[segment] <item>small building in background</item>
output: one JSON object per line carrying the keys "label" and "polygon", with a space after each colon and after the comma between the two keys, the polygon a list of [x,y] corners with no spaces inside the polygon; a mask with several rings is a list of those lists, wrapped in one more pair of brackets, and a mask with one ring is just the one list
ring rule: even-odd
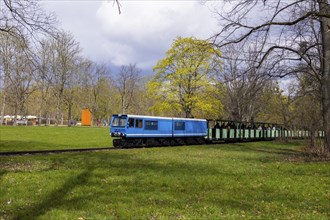
{"label": "small building in background", "polygon": [[90,110],[86,108],[82,110],[81,121],[81,125],[84,126],[91,126],[92,124],[92,114]]}
{"label": "small building in background", "polygon": [[34,125],[32,126],[37,125],[37,121],[38,117],[37,116],[29,115],[27,116],[26,117],[28,126],[29,125]]}

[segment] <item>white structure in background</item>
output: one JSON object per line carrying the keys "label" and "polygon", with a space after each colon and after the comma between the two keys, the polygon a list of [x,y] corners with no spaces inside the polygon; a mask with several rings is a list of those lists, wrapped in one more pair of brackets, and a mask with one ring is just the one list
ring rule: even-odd
{"label": "white structure in background", "polygon": [[16,115],[18,116],[10,115],[6,115],[2,118],[4,119],[3,122],[4,125],[13,125],[15,121],[15,117],[16,119],[16,125],[36,125],[37,121],[37,116],[34,116],[30,115],[26,116]]}

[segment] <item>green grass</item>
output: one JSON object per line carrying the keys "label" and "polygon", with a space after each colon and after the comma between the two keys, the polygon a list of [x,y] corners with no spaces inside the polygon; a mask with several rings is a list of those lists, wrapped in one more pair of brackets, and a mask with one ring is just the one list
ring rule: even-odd
{"label": "green grass", "polygon": [[71,153],[47,155],[0,157],[0,219],[161,219],[325,219],[329,218],[330,183],[330,162],[305,162],[299,150],[302,146],[298,143],[258,142],[256,143],[246,143],[200,146],[192,146],[161,148],[151,148],[81,153]]}
{"label": "green grass", "polygon": [[22,126],[4,126],[0,128],[0,152],[9,151],[39,150],[61,149],[76,148],[103,147],[112,147],[112,140],[109,134],[109,128],[103,127],[100,128],[96,127],[40,127],[36,126],[32,127]]}

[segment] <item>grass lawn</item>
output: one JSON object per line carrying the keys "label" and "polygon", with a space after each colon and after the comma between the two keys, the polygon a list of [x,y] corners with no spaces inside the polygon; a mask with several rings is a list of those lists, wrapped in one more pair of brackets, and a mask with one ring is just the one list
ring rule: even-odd
{"label": "grass lawn", "polygon": [[[192,146],[160,148],[150,148],[82,153],[73,153],[27,156],[16,156],[0,157],[0,219],[74,219],[78,220],[91,219],[316,219],[329,219],[330,171],[330,162],[305,162],[299,151],[301,145],[297,143],[286,144],[275,142],[257,142],[202,146]],[[76,139],[79,144],[74,145],[75,141],[62,138],[58,143],[36,137],[37,146],[89,146],[85,142],[98,144],[97,139],[101,139],[99,146],[107,145],[102,135],[95,135],[103,129],[71,128],[64,128],[65,133],[80,131],[89,136],[91,140],[85,137]],[[25,149],[25,146],[34,146],[25,143],[23,134],[23,139],[17,142],[17,148]],[[27,129],[21,128],[24,134],[38,128]],[[56,129],[49,128],[49,135],[54,135]]]}
{"label": "grass lawn", "polygon": [[112,147],[112,140],[109,134],[109,127],[54,127],[22,126],[0,126],[0,152],[9,151],[39,150],[61,149],[76,148],[103,147]]}

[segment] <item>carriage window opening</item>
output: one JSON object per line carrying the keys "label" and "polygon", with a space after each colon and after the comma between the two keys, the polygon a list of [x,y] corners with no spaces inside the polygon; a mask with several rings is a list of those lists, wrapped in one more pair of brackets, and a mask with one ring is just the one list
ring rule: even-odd
{"label": "carriage window opening", "polygon": [[145,121],[145,130],[158,130],[158,121]]}
{"label": "carriage window opening", "polygon": [[128,127],[134,127],[134,120],[136,119],[132,118],[129,118],[128,123]]}
{"label": "carriage window opening", "polygon": [[122,127],[126,126],[126,118],[121,118],[117,117],[113,119],[112,126],[115,127]]}
{"label": "carriage window opening", "polygon": [[136,119],[135,122],[135,127],[138,128],[142,128],[143,126],[142,119]]}
{"label": "carriage window opening", "polygon": [[185,130],[185,122],[175,122],[174,126],[174,130]]}

